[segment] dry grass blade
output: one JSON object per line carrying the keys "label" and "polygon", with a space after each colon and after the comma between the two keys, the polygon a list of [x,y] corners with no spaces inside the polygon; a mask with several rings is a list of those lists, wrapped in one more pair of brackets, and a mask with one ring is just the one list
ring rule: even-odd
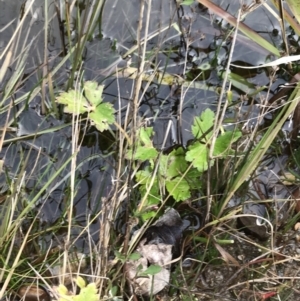
{"label": "dry grass blade", "polygon": [[0,60],[4,59],[3,58],[8,52],[12,44],[17,40],[17,36],[20,32],[21,29],[25,22],[26,18],[31,10],[35,0],[30,1],[32,2],[27,3],[25,12],[24,13],[22,17],[20,22],[19,22],[17,27],[14,32],[14,33],[11,38],[9,42],[7,43],[6,47],[3,51],[0,56]]}
{"label": "dry grass blade", "polygon": [[[78,31],[78,40],[75,46],[74,56],[72,56],[72,71],[69,78],[68,87],[72,87],[73,84],[76,77],[76,71],[82,67],[82,59],[85,47],[88,40],[92,35],[101,14],[104,5],[106,0],[93,0],[88,3],[86,8],[83,14],[82,19],[79,18]],[[67,28],[70,45],[72,45],[71,30],[71,20],[70,16],[72,15],[72,9],[75,9],[75,0],[72,5],[69,6],[66,12],[67,16],[67,22],[66,26]]]}
{"label": "dry grass blade", "polygon": [[[300,16],[299,5],[299,1],[297,0],[286,0],[286,1],[288,4],[297,21],[300,23]],[[299,25],[299,23],[296,28],[293,25],[293,27],[299,36]],[[290,18],[291,19],[293,18],[287,14],[286,12],[285,17],[289,17],[288,22]],[[292,25],[291,22],[290,24]]]}
{"label": "dry grass blade", "polygon": [[223,259],[224,259],[227,264],[232,264],[238,267],[240,266],[239,262],[231,255],[220,246],[219,244],[215,243],[214,244],[214,245],[221,255]]}
{"label": "dry grass blade", "polygon": [[[79,134],[79,117],[77,117],[77,114],[73,114],[72,119],[72,149],[70,183],[70,203],[67,210],[68,218],[68,228],[67,235],[65,239],[66,249],[65,247],[64,258],[63,271],[63,275],[65,275],[67,269],[67,265],[69,254],[69,248],[68,248],[71,244],[71,234],[73,223],[74,198],[76,193],[75,188],[75,178],[77,159],[77,155],[79,151],[80,147]],[[76,86],[81,86],[78,82]],[[77,108],[79,111],[79,106],[77,103]],[[74,98],[74,102],[76,101]],[[76,103],[75,106],[76,108]]]}
{"label": "dry grass blade", "polygon": [[299,61],[300,59],[300,55],[295,55],[291,56],[281,57],[281,58],[268,63],[257,66],[241,66],[233,64],[231,64],[232,66],[244,69],[253,69],[269,67],[275,67],[284,64],[288,64],[291,62]]}
{"label": "dry grass blade", "polygon": [[[281,23],[282,33],[282,35],[284,38],[286,46],[286,51],[287,55],[289,53],[288,51],[286,35],[284,23],[286,21],[289,23],[294,30],[297,35],[300,35],[300,27],[299,23],[300,17],[299,10],[297,9],[297,5],[294,0],[292,0],[286,1],[291,9],[291,10],[295,17],[291,16],[290,14],[283,6],[282,0],[278,1],[279,0],[272,0],[273,5],[280,11],[280,18],[279,22]],[[264,5],[268,10],[272,12],[272,10],[268,4],[264,2]]]}
{"label": "dry grass blade", "polygon": [[29,228],[24,238],[17,254],[15,258],[11,268],[4,282],[0,291],[0,300],[4,295],[5,293],[10,281],[12,276],[15,271],[15,269],[19,264],[19,263],[23,250],[24,249],[28,239],[29,234],[30,234],[33,223],[32,223]]}
{"label": "dry grass blade", "polygon": [[[250,270],[252,285],[248,289],[256,296],[255,282],[279,283],[274,272],[266,269],[279,263],[276,257],[283,250],[277,244],[276,236],[261,245],[239,231],[235,221],[246,214],[241,213],[244,203],[228,208],[228,202],[259,165],[290,114],[299,106],[300,92],[295,91],[287,104],[274,108],[280,94],[271,99],[265,93],[270,85],[258,88],[242,74],[239,79],[230,75],[232,55],[238,38],[255,41],[254,50],[279,56],[279,51],[240,21],[242,13],[240,8],[237,19],[209,0],[197,0],[230,24],[230,37],[222,35],[223,29],[213,32],[212,40],[218,46],[207,53],[200,53],[201,45],[209,41],[209,32],[204,38],[201,27],[194,38],[195,23],[185,9],[177,15],[179,22],[190,24],[176,32],[173,16],[161,29],[153,30],[159,18],[158,14],[166,4],[179,13],[182,8],[172,0],[160,0],[160,7],[156,9],[157,2],[146,0],[137,1],[136,19],[126,28],[117,27],[117,38],[105,28],[113,18],[102,16],[103,8],[114,11],[120,1],[92,0],[82,6],[73,1],[65,6],[58,2],[62,37],[67,40],[53,56],[49,55],[50,23],[51,17],[47,15],[50,2],[45,0],[43,58],[33,71],[27,74],[30,46],[28,34],[22,48],[14,46],[23,42],[17,33],[10,42],[0,67],[0,79],[8,77],[8,68],[15,65],[14,76],[8,80],[2,91],[4,96],[0,113],[7,114],[0,141],[0,145],[8,155],[11,150],[8,144],[25,146],[16,174],[11,172],[8,160],[3,160],[8,190],[0,211],[0,242],[2,252],[0,274],[0,300],[17,291],[19,283],[31,280],[38,287],[42,282],[52,291],[51,283],[56,282],[67,285],[69,279],[82,275],[97,288],[97,300],[137,300],[126,284],[126,262],[136,259],[136,249],[141,237],[155,218],[168,206],[174,206],[189,224],[180,257],[165,264],[174,263],[169,291],[164,293],[180,299],[193,299],[197,291],[201,274],[215,269],[220,273],[225,266],[234,272],[218,287],[207,280],[208,301],[218,297],[224,300],[231,300],[223,292],[237,280],[245,284]],[[49,99],[54,100],[56,91],[76,86],[80,90],[90,74],[89,66],[101,68],[103,59],[115,62],[103,70],[99,77],[105,86],[103,96],[115,106],[115,124],[108,130],[100,133],[87,123],[89,114],[82,118],[76,114],[67,116],[60,110],[54,118],[55,104],[51,106]],[[186,119],[203,111],[202,105],[212,107],[212,115],[209,129],[207,139],[198,138],[206,152],[203,161],[209,161],[208,168],[198,173],[184,152],[185,133],[192,134],[186,127]],[[23,108],[34,111],[33,104],[39,103],[41,94],[44,102],[43,112],[50,115],[39,118],[51,120],[51,125],[27,132],[35,134],[15,137],[7,131],[14,120],[16,133],[22,124],[17,118],[22,112],[26,123],[29,114]],[[220,136],[227,131],[228,124],[233,133],[244,122],[253,124],[251,120],[258,120],[246,135],[230,144],[237,151],[227,152],[223,159],[216,151]],[[139,133],[146,128],[153,130],[147,137],[155,153],[151,160],[131,155],[139,152]],[[37,137],[42,144],[47,133],[62,139],[49,151],[34,143]],[[53,199],[62,208],[56,221],[44,220]],[[242,90],[250,100],[249,90],[254,94],[250,110],[258,108],[257,115],[243,114],[246,100],[238,95]],[[272,110],[278,115],[268,130],[262,129],[263,117]],[[247,244],[260,249],[259,253],[249,252],[249,257],[240,257],[238,252]],[[90,47],[109,44],[108,57],[103,49],[95,61]],[[278,65],[297,60],[300,56],[291,56],[258,67]],[[65,299],[81,300],[75,286],[71,284]],[[123,69],[125,61],[120,60],[123,47],[134,56]],[[29,147],[34,148],[33,165],[26,156]],[[38,183],[32,191],[26,186],[35,176]],[[177,189],[191,194],[177,199],[174,195]],[[146,167],[151,171],[141,180],[137,174]],[[177,263],[186,259],[187,254],[191,254],[191,266]],[[26,91],[26,83],[36,75],[37,81]],[[267,224],[273,235],[273,223],[267,218],[261,218]],[[173,170],[179,170],[169,178],[162,170]],[[47,158],[42,163],[46,171],[40,176],[40,159]],[[208,66],[207,75],[202,73],[201,65],[206,62]],[[56,161],[57,155],[64,151],[68,150],[62,160]],[[201,218],[207,208],[207,222],[203,226]],[[173,157],[165,154],[174,147],[177,152]],[[210,82],[213,75],[218,76],[218,83]],[[131,32],[129,42],[121,36]],[[141,152],[146,154],[146,146],[141,143]],[[207,13],[200,16],[208,24]],[[12,118],[12,105],[18,105]],[[62,300],[64,296],[54,295],[54,299]],[[28,0],[29,7],[34,5],[35,0]],[[284,256],[280,264],[292,258]],[[145,177],[146,185],[141,190],[141,184]],[[185,181],[192,185],[179,187]],[[230,90],[235,80],[237,89]],[[194,3],[191,8],[203,9]],[[271,81],[276,72],[272,70],[270,75]],[[296,110],[294,121],[300,119]],[[78,259],[76,263],[72,260],[73,254]],[[251,7],[265,5],[260,2]],[[208,203],[203,211],[203,205],[207,199]],[[182,140],[177,138],[182,130]],[[79,264],[72,270],[73,263]],[[140,272],[139,267],[134,277]]]}

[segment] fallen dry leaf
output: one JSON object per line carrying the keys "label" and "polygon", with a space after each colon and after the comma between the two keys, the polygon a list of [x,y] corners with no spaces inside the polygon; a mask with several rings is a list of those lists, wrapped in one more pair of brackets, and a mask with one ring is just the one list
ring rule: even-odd
{"label": "fallen dry leaf", "polygon": [[215,246],[217,250],[218,250],[222,257],[225,261],[226,263],[230,264],[230,263],[235,265],[236,266],[240,266],[239,262],[231,255],[220,246],[219,244],[215,243],[214,244]]}
{"label": "fallen dry leaf", "polygon": [[[165,286],[169,284],[171,263],[172,259],[180,256],[181,239],[183,227],[183,223],[178,213],[175,209],[171,208],[155,223],[146,230],[134,252],[137,252],[140,256],[140,258],[136,260],[128,260],[125,267],[126,275],[132,286],[134,293],[140,295],[154,295],[161,291]],[[149,271],[149,266],[157,266],[161,268],[155,273],[145,273],[146,270]],[[135,233],[132,237],[136,237]]]}

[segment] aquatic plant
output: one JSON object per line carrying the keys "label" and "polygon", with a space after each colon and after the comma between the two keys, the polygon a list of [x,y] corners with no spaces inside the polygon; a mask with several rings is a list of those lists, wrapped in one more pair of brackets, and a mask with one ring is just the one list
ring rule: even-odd
{"label": "aquatic plant", "polygon": [[111,103],[103,103],[102,95],[104,86],[96,83],[98,82],[88,81],[84,83],[82,88],[78,89],[71,89],[67,92],[60,93],[56,100],[59,103],[64,105],[64,112],[71,114],[82,114],[87,113],[90,121],[92,125],[94,125],[101,132],[108,129],[110,125],[114,123],[115,119],[114,115],[115,111]]}

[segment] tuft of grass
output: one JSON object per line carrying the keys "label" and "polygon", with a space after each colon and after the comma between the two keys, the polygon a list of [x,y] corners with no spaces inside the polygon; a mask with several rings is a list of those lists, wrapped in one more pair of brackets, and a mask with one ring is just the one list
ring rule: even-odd
{"label": "tuft of grass", "polygon": [[[132,80],[131,100],[122,112],[122,90],[119,84],[115,125],[106,126],[113,140],[109,155],[105,158],[113,166],[111,191],[97,200],[99,210],[93,215],[88,215],[86,223],[81,224],[75,219],[76,196],[80,191],[79,169],[82,165],[94,159],[98,155],[79,161],[79,154],[84,147],[83,141],[89,129],[88,120],[93,120],[89,111],[79,111],[81,102],[74,106],[69,123],[45,130],[38,130],[32,135],[9,138],[5,135],[13,122],[18,123],[17,117],[40,92],[42,96],[43,113],[53,113],[58,117],[60,108],[54,101],[56,92],[55,76],[67,61],[71,61],[71,74],[65,89],[79,91],[84,84],[83,75],[83,51],[99,23],[105,1],[94,1],[86,6],[83,13],[72,4],[64,9],[57,6],[57,17],[60,21],[65,20],[66,41],[63,35],[64,57],[51,71],[47,69],[46,41],[44,51],[42,71],[35,89],[11,101],[17,91],[23,75],[31,44],[24,45],[19,53],[15,53],[19,42],[17,34],[23,23],[23,18],[5,52],[6,58],[0,70],[0,79],[5,77],[9,65],[13,62],[17,65],[14,74],[6,84],[2,94],[1,113],[7,115],[0,146],[17,143],[71,126],[69,157],[56,168],[51,164],[40,173],[33,191],[26,194],[26,180],[33,177],[39,166],[34,165],[29,175],[26,172],[30,154],[34,151],[34,138],[29,151],[25,152],[17,171],[13,176],[7,171],[7,194],[0,213],[0,246],[1,256],[0,281],[3,285],[0,290],[0,300],[12,292],[16,292],[21,285],[29,282],[38,286],[45,285],[59,301],[68,295],[71,300],[83,300],[84,291],[92,299],[111,299],[136,298],[127,288],[123,264],[133,252],[140,237],[131,238],[132,231],[138,227],[142,229],[141,234],[166,205],[174,206],[176,196],[171,194],[185,181],[195,190],[190,198],[185,198],[182,206],[188,206],[188,213],[206,209],[206,224],[185,237],[183,251],[189,252],[190,268],[185,268],[181,259],[176,265],[170,285],[170,293],[189,300],[200,294],[204,287],[199,287],[198,278],[213,297],[215,293],[202,277],[206,271],[228,268],[233,273],[226,281],[225,286],[213,287],[217,295],[228,290],[239,297],[241,285],[252,285],[252,296],[261,297],[262,283],[279,283],[283,278],[271,274],[269,269],[293,258],[287,255],[282,260],[275,257],[282,256],[273,239],[269,242],[259,243],[240,234],[235,227],[236,219],[242,216],[242,204],[234,208],[229,208],[229,202],[241,189],[264,158],[285,122],[298,104],[299,95],[296,88],[286,104],[276,109],[277,115],[266,130],[257,125],[249,135],[233,143],[234,151],[224,158],[215,151],[220,132],[224,132],[226,113],[232,106],[232,86],[227,87],[228,80],[232,85],[245,84],[242,80],[229,74],[231,55],[222,78],[224,82],[217,106],[216,117],[210,125],[209,138],[207,133],[195,133],[195,140],[209,149],[207,153],[207,168],[195,177],[201,187],[186,177],[195,159],[183,170],[176,170],[179,176],[175,185],[167,186],[160,170],[167,161],[163,151],[154,149],[151,135],[147,135],[146,121],[139,118],[139,110],[150,84],[156,80],[161,85],[173,85],[174,80],[181,87],[178,114],[178,123],[182,131],[182,113],[185,99],[190,88],[216,92],[216,88],[197,81],[197,76],[190,82],[183,78],[187,74],[188,42],[186,49],[182,78],[167,72],[167,66],[155,66],[153,74],[147,74],[151,61],[162,49],[148,51],[149,41],[159,32],[149,33],[152,2],[140,1],[140,18],[137,31],[137,45],[128,50],[136,58],[135,65],[120,69],[114,74],[118,83],[122,75]],[[68,183],[61,215],[55,223],[48,228],[43,225],[36,204],[42,199],[44,205],[51,194],[63,181]],[[272,45],[268,44],[237,20],[226,14],[225,19],[236,27],[235,39],[239,29],[273,53],[279,55]],[[232,245],[236,246],[241,241],[253,250],[262,252],[249,262],[242,262],[238,260]],[[145,143],[154,152],[143,195],[139,191],[140,183],[135,179],[150,166],[145,160]],[[84,255],[76,249],[77,243],[84,238],[88,246]],[[94,241],[94,233],[90,232],[93,224],[99,220],[98,243]],[[153,189],[157,190],[156,204],[148,204]],[[281,287],[283,297],[290,296],[290,282],[286,287]],[[165,145],[172,128],[170,121],[165,134],[162,149]],[[10,112],[18,103],[22,108],[11,119]],[[37,148],[36,163],[43,154],[43,149]],[[260,121],[268,111],[262,108],[258,117]],[[78,35],[75,41],[72,36],[73,25]],[[194,126],[194,132],[202,121],[200,116]],[[236,131],[241,128],[237,121],[232,127]],[[45,12],[45,29],[50,19]],[[252,84],[253,97],[258,93]],[[231,54],[236,45],[233,39]],[[213,7],[207,1],[198,1]],[[81,290],[79,294],[75,291],[79,285]],[[76,24],[72,20],[72,16],[76,16]],[[118,230],[116,223],[123,224]],[[144,140],[140,143],[140,132]],[[45,242],[51,234],[51,241]],[[87,101],[83,108],[91,104]],[[47,40],[46,29],[43,35]],[[145,213],[145,204],[149,205]]]}

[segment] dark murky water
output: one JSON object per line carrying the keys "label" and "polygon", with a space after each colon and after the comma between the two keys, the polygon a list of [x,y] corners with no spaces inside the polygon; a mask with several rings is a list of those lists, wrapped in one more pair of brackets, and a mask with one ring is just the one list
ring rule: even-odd
{"label": "dark murky water", "polygon": [[[220,18],[214,16],[196,2],[190,7],[182,7],[178,11],[174,0],[153,0],[150,15],[149,34],[159,33],[148,42],[147,49],[152,62],[162,70],[181,76],[188,73],[193,77],[204,64],[209,66],[204,79],[200,78],[195,80],[216,87],[222,85],[222,80],[218,73],[225,68],[232,39],[223,39],[229,32],[225,23],[219,24]],[[23,102],[13,108],[11,115],[15,114],[17,123],[12,122],[11,127],[17,131],[7,133],[5,139],[19,138],[16,142],[6,143],[0,154],[4,161],[6,173],[1,174],[2,193],[6,192],[8,179],[14,179],[21,172],[23,159],[28,157],[25,169],[24,190],[21,201],[30,202],[49,180],[71,156],[71,146],[72,132],[67,115],[58,120],[51,114],[41,117],[40,110],[41,95],[37,95],[25,108]],[[111,77],[107,78],[103,70],[114,64],[125,65],[129,58],[123,55],[135,45],[137,28],[139,17],[139,0],[126,1],[116,0],[106,2],[102,16],[101,31],[95,32],[93,37],[86,45],[83,69],[85,80],[97,80],[105,85],[104,95],[106,100],[114,104],[117,110],[125,110],[132,96],[133,82],[127,79]],[[181,99],[183,99],[181,131],[184,145],[191,137],[189,130],[193,117],[198,115],[206,108],[215,108],[219,100],[218,94],[209,90],[195,88],[193,84],[188,88],[179,89],[154,82],[147,88],[144,82],[145,95],[140,108],[140,115],[148,119],[154,126],[156,134],[154,140],[157,147],[161,147],[167,126],[171,119],[173,126],[168,141],[168,146],[178,142],[177,117]],[[84,226],[86,221],[101,209],[101,197],[108,195],[112,183],[114,158],[109,155],[112,141],[92,128],[88,128],[77,158],[78,167],[76,173],[75,217],[79,228]],[[16,93],[18,97],[33,89],[40,78],[39,73],[34,71],[42,64],[45,44],[43,29],[45,19],[44,8],[44,1],[35,0],[20,32],[20,41],[16,49],[21,51],[23,42],[30,47],[24,70],[28,77]],[[51,225],[60,218],[67,205],[63,201],[68,197],[70,166],[69,162],[36,202],[42,224]],[[0,2],[0,29],[14,20],[0,35],[0,53],[5,49],[18,23],[22,11],[21,2],[5,0]],[[282,39],[280,35],[274,35],[274,29],[279,29],[278,21],[263,7],[255,11],[255,19],[249,15],[244,22],[280,48]],[[232,61],[256,65],[264,63],[269,54],[251,41],[239,34]],[[53,68],[63,59],[57,55],[63,50],[53,2],[48,4],[48,18],[54,18],[49,22],[47,48],[47,54],[49,61],[49,69]],[[258,106],[267,92],[263,92],[250,104],[246,101],[242,107],[238,95],[242,93],[233,87],[236,93],[233,103],[237,103],[241,108],[239,122],[253,116],[253,125],[259,110]],[[249,82],[257,86],[269,85],[269,74],[263,71],[254,73],[243,72],[243,76],[247,77]],[[63,89],[68,78],[70,66],[68,62],[53,77],[56,91]],[[239,6],[239,0],[233,1],[214,1],[236,16]],[[17,66],[17,61],[12,63],[0,86],[2,90],[9,80],[13,69]],[[23,139],[20,137],[40,132],[54,127],[60,128],[54,132]],[[169,25],[175,22],[180,24],[188,34],[183,38],[175,28]],[[91,232],[96,239],[99,226],[96,222],[91,227]],[[0,126],[5,124],[6,112],[0,111]],[[228,117],[236,116],[234,107],[228,110]],[[134,53],[131,58],[132,65],[136,66],[137,58]],[[147,4],[144,13],[145,21],[148,9]],[[250,0],[244,1],[245,5],[252,4]],[[117,107],[119,98],[121,107]],[[0,64],[5,60],[2,56]],[[9,104],[8,99],[3,105]],[[276,82],[272,87],[277,88]]]}

